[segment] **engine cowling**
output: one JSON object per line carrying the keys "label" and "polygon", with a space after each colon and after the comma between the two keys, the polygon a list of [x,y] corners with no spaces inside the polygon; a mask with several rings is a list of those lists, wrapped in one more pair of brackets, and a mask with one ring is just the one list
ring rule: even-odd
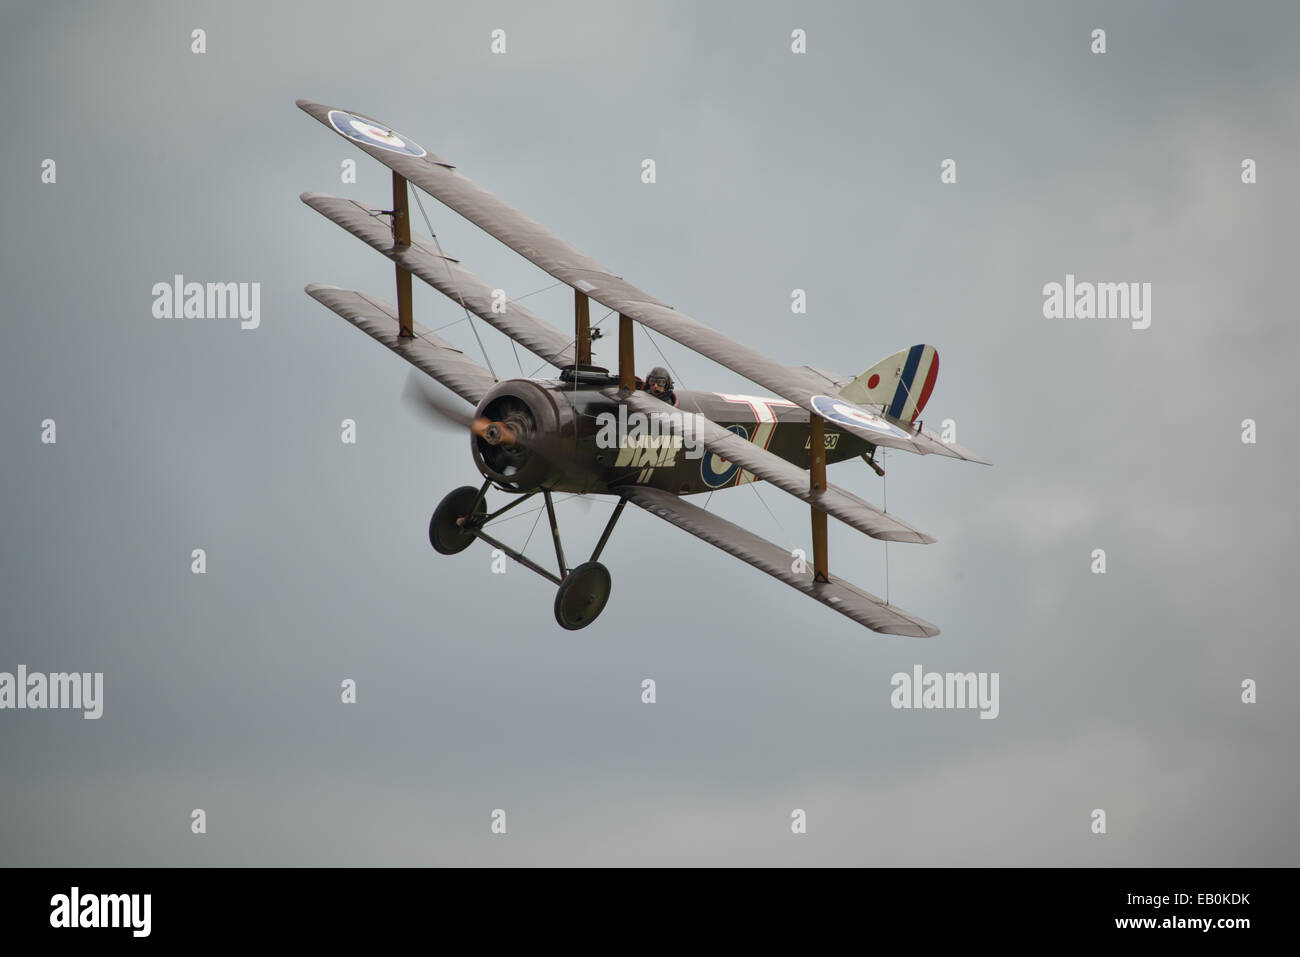
{"label": "engine cowling", "polygon": [[475,419],[487,420],[489,424],[471,437],[472,455],[476,466],[485,477],[502,487],[521,492],[559,485],[564,479],[569,465],[559,455],[547,453],[573,442],[576,418],[571,406],[553,393],[529,380],[515,379],[499,383],[485,395],[475,411]]}

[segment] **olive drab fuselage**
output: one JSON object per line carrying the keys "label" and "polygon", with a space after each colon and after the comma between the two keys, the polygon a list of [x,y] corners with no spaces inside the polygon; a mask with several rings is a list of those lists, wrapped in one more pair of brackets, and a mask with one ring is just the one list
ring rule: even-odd
{"label": "olive drab fuselage", "polygon": [[[546,444],[506,453],[477,436],[470,437],[474,461],[481,473],[505,490],[522,492],[542,488],[558,491],[591,493],[614,492],[626,486],[648,486],[680,495],[708,492],[754,481],[754,476],[703,447],[686,422],[695,412],[805,470],[810,466],[810,414],[785,399],[737,394],[676,390],[677,406],[662,403],[670,428],[650,423],[618,401],[618,382],[594,376],[588,381],[515,379],[499,382],[480,402],[475,416],[502,421],[543,438]],[[828,423],[823,433],[828,464],[871,453],[873,445]]]}

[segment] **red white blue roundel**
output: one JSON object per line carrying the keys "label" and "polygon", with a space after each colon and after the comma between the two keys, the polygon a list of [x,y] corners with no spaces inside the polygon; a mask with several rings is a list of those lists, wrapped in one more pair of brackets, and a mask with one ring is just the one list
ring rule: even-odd
{"label": "red white blue roundel", "polygon": [[343,135],[361,144],[415,157],[424,157],[428,152],[415,143],[392,131],[354,114],[339,110],[329,110],[328,117],[330,124]]}
{"label": "red white blue roundel", "polygon": [[850,404],[841,399],[823,395],[815,395],[810,398],[813,408],[826,419],[841,424],[866,429],[880,433],[905,438],[910,437],[908,433],[888,422],[879,416]]}

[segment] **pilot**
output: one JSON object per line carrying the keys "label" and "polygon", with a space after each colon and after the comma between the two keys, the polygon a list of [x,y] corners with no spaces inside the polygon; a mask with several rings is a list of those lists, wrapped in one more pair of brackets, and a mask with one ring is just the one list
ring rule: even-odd
{"label": "pilot", "polygon": [[651,395],[674,406],[678,405],[673,386],[672,379],[667,370],[662,367],[654,367],[645,379],[645,391]]}

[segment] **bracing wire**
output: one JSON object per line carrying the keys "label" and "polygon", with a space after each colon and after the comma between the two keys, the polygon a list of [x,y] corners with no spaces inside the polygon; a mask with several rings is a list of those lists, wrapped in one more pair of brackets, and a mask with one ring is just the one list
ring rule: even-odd
{"label": "bracing wire", "polygon": [[[483,354],[487,366],[494,379],[499,381],[478,331],[477,326],[473,323],[471,315],[457,286],[457,297]],[[448,278],[454,282],[451,272],[450,264],[442,250],[437,235],[433,230],[428,216],[423,206],[418,189],[413,191],[419,209],[438,250],[439,255],[443,260],[447,268]]]}

